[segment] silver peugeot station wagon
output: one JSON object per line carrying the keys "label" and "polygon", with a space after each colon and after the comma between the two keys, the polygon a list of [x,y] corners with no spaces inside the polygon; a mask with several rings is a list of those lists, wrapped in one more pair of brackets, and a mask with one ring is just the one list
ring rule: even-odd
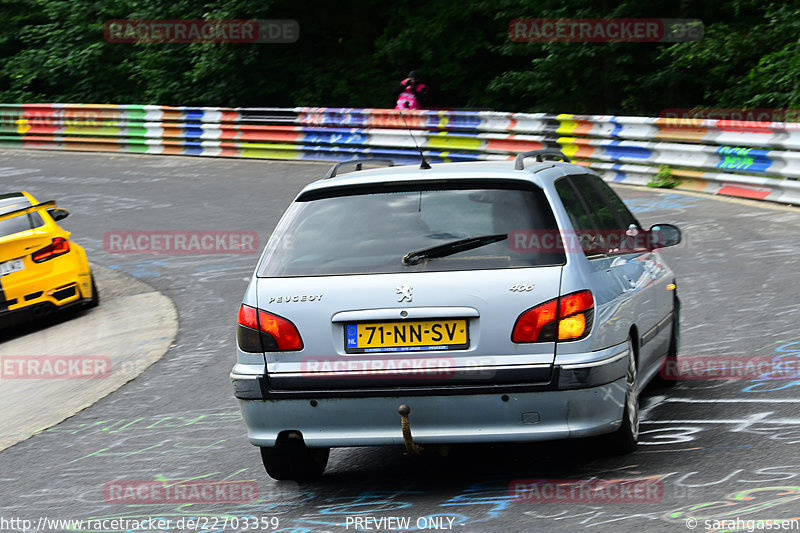
{"label": "silver peugeot station wagon", "polygon": [[603,179],[554,150],[520,153],[514,161],[475,162],[393,167],[391,161],[371,160],[389,167],[362,169],[370,160],[349,161],[356,171],[342,174],[343,162],[333,167],[326,178],[306,186],[288,208],[266,246],[238,312],[237,361],[230,376],[253,444],[259,447],[267,473],[275,479],[308,480],[323,474],[331,447],[405,444],[410,452],[445,444],[556,439],[606,435],[600,439],[622,454],[634,450],[638,439],[639,393],[668,359],[677,357],[679,308],[674,275],[655,250],[680,242],[680,230],[666,223],[645,230]]}

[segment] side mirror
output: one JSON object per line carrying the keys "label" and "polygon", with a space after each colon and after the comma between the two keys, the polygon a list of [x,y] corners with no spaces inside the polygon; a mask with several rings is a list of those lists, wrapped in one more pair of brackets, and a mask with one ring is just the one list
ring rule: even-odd
{"label": "side mirror", "polygon": [[678,227],[671,224],[658,224],[650,227],[648,231],[648,248],[651,250],[678,245],[681,241],[681,232]]}
{"label": "side mirror", "polygon": [[63,220],[70,214],[66,209],[58,208],[54,208],[47,211],[53,219],[55,221]]}

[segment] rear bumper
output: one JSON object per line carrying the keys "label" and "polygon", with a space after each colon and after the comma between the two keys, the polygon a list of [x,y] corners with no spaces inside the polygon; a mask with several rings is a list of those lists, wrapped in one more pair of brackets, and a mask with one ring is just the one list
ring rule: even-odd
{"label": "rear bumper", "polygon": [[54,313],[71,309],[78,308],[86,302],[86,300],[73,298],[67,303],[58,306],[46,301],[33,304],[19,309],[0,311],[0,328],[13,326],[17,324],[23,324],[35,321],[54,314]]}
{"label": "rear bumper", "polygon": [[619,427],[622,416],[625,392],[625,378],[603,386],[565,391],[550,391],[509,394],[482,394],[451,396],[381,397],[359,398],[332,398],[308,401],[303,399],[265,400],[240,400],[241,409],[248,428],[248,438],[253,445],[265,447],[274,446],[279,433],[288,430],[301,431],[305,443],[312,447],[330,447],[384,445],[402,445],[401,419],[397,411],[399,404],[411,406],[410,425],[415,442],[420,444],[447,443],[517,442],[583,437],[611,432]]}
{"label": "rear bumper", "polygon": [[[376,379],[374,374],[358,379],[347,373],[329,374],[326,378],[297,376],[277,379],[264,376],[264,366],[237,364],[230,375],[236,397],[242,400],[314,399],[388,396],[399,397],[416,396],[457,395],[559,391],[594,387],[611,383],[625,376],[627,365],[627,344],[622,344],[580,356],[570,355],[572,363],[557,365],[520,365],[516,367],[470,367],[462,374],[454,370],[445,377],[436,369],[432,369],[431,378],[427,380],[418,373],[395,377],[387,376]],[[295,387],[284,387],[288,382]]]}
{"label": "rear bumper", "polygon": [[83,296],[91,291],[91,276],[89,272],[81,273],[76,270],[41,277],[21,283],[9,283],[3,279],[0,306],[0,327],[7,327],[37,320],[61,310],[80,306],[89,299]]}
{"label": "rear bumper", "polygon": [[625,393],[625,373],[627,365],[627,348],[624,344],[587,355],[585,362],[553,366],[547,383],[485,383],[403,387],[296,390],[271,390],[267,378],[257,373],[258,366],[237,366],[230,376],[247,426],[250,442],[258,446],[273,446],[280,432],[290,430],[300,431],[309,446],[349,446],[403,444],[397,407],[402,403],[411,406],[410,421],[414,439],[422,443],[530,441],[590,436],[614,431],[621,422]]}
{"label": "rear bumper", "polygon": [[81,272],[77,269],[70,269],[66,271],[55,271],[49,274],[26,279],[22,282],[14,280],[13,274],[0,278],[4,299],[0,304],[0,313],[51,308],[60,308],[81,300],[83,295],[91,293],[91,277],[90,272]]}

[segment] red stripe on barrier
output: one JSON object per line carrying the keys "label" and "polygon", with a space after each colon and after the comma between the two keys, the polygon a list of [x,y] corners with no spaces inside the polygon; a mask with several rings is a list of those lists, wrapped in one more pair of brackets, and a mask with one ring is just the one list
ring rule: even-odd
{"label": "red stripe on barrier", "polygon": [[51,104],[37,104],[22,104],[20,107],[25,111],[31,110],[46,111],[56,111],[57,109]]}
{"label": "red stripe on barrier", "polygon": [[57,142],[61,140],[53,136],[44,136],[28,135],[22,134],[21,138],[25,143],[32,142]]}
{"label": "red stripe on barrier", "polygon": [[43,142],[41,143],[37,142],[33,142],[25,141],[22,146],[27,149],[44,149],[61,150],[65,149],[63,143],[47,142]]}
{"label": "red stripe on barrier", "polygon": [[235,140],[239,138],[241,134],[238,128],[233,128],[224,124],[220,129],[221,133],[219,137],[215,140]]}
{"label": "red stripe on barrier", "polygon": [[234,111],[223,111],[221,117],[221,122],[237,122],[240,118],[239,113]]}
{"label": "red stripe on barrier", "polygon": [[[584,135],[590,133],[594,126],[593,123],[582,120],[571,120],[576,123],[576,127],[568,133],[571,135],[581,134]],[[568,121],[572,119],[564,119],[564,121]]]}
{"label": "red stripe on barrier", "polygon": [[519,152],[540,149],[544,147],[542,143],[537,141],[517,140],[511,138],[507,139],[489,139],[486,150],[491,151]]}
{"label": "red stripe on barrier", "polygon": [[724,120],[717,120],[717,129],[722,131],[756,133],[769,134],[773,134],[772,123],[770,122],[738,121]]}
{"label": "red stripe on barrier", "polygon": [[32,126],[22,133],[26,137],[33,135],[49,135],[56,134],[59,127],[55,126]]}
{"label": "red stripe on barrier", "polygon": [[240,125],[241,130],[239,138],[240,141],[267,141],[294,142],[300,140],[303,134],[297,130],[295,126],[270,126],[248,125]]}
{"label": "red stripe on barrier", "polygon": [[394,112],[378,114],[371,114],[367,116],[366,121],[368,126],[377,127],[400,128],[424,128],[427,124],[427,117],[424,112],[416,111],[404,112],[402,117],[399,112]]}
{"label": "red stripe on barrier", "polygon": [[728,185],[724,185],[716,194],[740,197],[759,199],[765,199],[772,191],[757,190],[736,186]]}

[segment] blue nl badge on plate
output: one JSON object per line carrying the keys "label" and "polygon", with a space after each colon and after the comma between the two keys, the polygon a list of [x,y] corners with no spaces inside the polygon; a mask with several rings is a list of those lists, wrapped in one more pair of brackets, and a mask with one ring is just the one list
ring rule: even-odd
{"label": "blue nl badge on plate", "polygon": [[356,324],[346,325],[346,340],[347,348],[357,348],[357,343],[358,329]]}

